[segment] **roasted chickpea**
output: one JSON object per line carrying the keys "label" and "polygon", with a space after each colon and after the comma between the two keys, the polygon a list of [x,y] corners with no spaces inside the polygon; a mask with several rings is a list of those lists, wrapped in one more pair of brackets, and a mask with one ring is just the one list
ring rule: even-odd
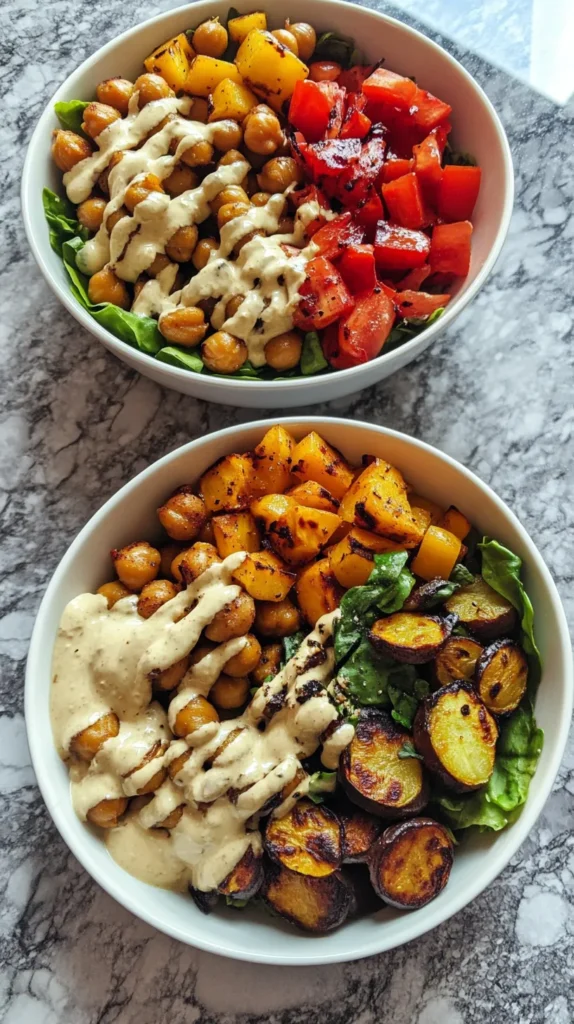
{"label": "roasted chickpea", "polygon": [[[171,122],[176,119],[176,114],[170,113],[158,122],[154,127],[150,129],[145,137],[145,142],[157,134]],[[170,150],[168,151],[175,153],[177,146],[177,140],[173,139],[170,143]]]}
{"label": "roasted chickpea", "polygon": [[150,279],[147,275],[141,274],[136,280],[133,285],[133,290],[134,300],[138,298],[143,289]]}
{"label": "roasted chickpea", "polygon": [[186,804],[181,804],[169,813],[166,818],[161,821],[155,828],[159,828],[170,829],[175,828],[181,819]]}
{"label": "roasted chickpea", "polygon": [[299,363],[301,355],[302,345],[302,341],[300,335],[295,331],[288,331],[271,339],[265,347],[265,358],[268,365],[277,371],[293,369]]}
{"label": "roasted chickpea", "polygon": [[93,723],[74,736],[70,744],[70,753],[87,762],[91,761],[107,740],[118,735],[119,731],[119,720],[116,714],[108,711]]}
{"label": "roasted chickpea", "polygon": [[170,265],[171,262],[167,256],[163,253],[157,253],[151,265],[148,267],[147,272],[150,276],[155,277]]}
{"label": "roasted chickpea", "polygon": [[239,202],[249,207],[249,198],[245,190],[239,185],[228,185],[210,202],[210,207],[213,214],[217,214],[221,207],[229,203]]}
{"label": "roasted chickpea", "polygon": [[187,585],[197,578],[211,565],[222,562],[215,547],[207,543],[198,541],[189,548],[185,549],[177,555],[172,563],[171,570],[175,579]]}
{"label": "roasted chickpea", "polygon": [[301,625],[301,617],[298,609],[288,598],[280,602],[257,602],[255,625],[256,631],[264,636],[281,637],[289,636],[297,631]]}
{"label": "roasted chickpea", "polygon": [[257,174],[253,169],[251,169],[243,180],[242,185],[250,198],[259,191],[259,186],[257,180]]}
{"label": "roasted chickpea", "polygon": [[[167,776],[167,769],[161,765],[156,772],[152,775],[148,781],[138,788],[136,792],[138,796],[143,796],[152,793],[161,786]],[[123,778],[128,778],[138,771],[150,762],[154,760],[164,752],[165,746],[160,741],[156,741],[149,749],[137,766],[126,773]]]}
{"label": "roasted chickpea", "polygon": [[255,604],[250,595],[243,592],[216,614],[209,626],[205,630],[205,636],[216,643],[222,643],[230,639],[244,635],[249,632],[255,618]]}
{"label": "roasted chickpea", "polygon": [[81,203],[77,208],[77,217],[80,223],[88,230],[94,233],[98,231],[103,221],[104,213],[107,204],[103,198],[92,196]]}
{"label": "roasted chickpea", "polygon": [[251,196],[250,200],[253,205],[260,208],[266,205],[270,197],[270,193],[266,192],[257,192]]}
{"label": "roasted chickpea", "polygon": [[192,42],[193,48],[197,54],[206,55],[211,57],[218,58],[222,56],[226,49],[228,44],[228,34],[226,28],[220,24],[218,17],[214,17],[200,24],[194,31]]}
{"label": "roasted chickpea", "polygon": [[284,140],[280,122],[276,114],[266,104],[259,104],[250,111],[244,122],[244,142],[248,149],[257,154],[270,156]]}
{"label": "roasted chickpea", "polygon": [[180,543],[170,543],[160,547],[160,577],[171,578],[171,565],[176,556],[184,550],[186,546]]}
{"label": "roasted chickpea", "polygon": [[285,23],[285,27],[297,40],[299,58],[304,62],[307,62],[313,54],[316,46],[316,34],[314,29],[309,23],[296,23],[290,24],[288,18]]}
{"label": "roasted chickpea", "polygon": [[294,53],[297,56],[299,56],[299,52],[297,39],[293,33],[285,28],[281,29],[273,30],[271,34],[287,49]]}
{"label": "roasted chickpea", "polygon": [[98,178],[98,186],[105,195],[109,195],[109,175],[113,168],[120,162],[124,155],[123,151],[115,151],[111,156],[107,167],[101,173]]}
{"label": "roasted chickpea", "polygon": [[222,673],[210,691],[210,697],[214,704],[221,709],[228,710],[236,709],[242,706],[246,701],[249,695],[250,682],[248,678],[240,677],[232,677]]}
{"label": "roasted chickpea", "polygon": [[193,224],[180,227],[168,241],[165,252],[168,258],[174,262],[183,263],[190,261],[197,244],[198,236],[198,230],[197,225]]}
{"label": "roasted chickpea", "polygon": [[102,82],[97,86],[96,91],[97,100],[101,103],[108,105],[119,111],[121,115],[127,115],[129,106],[129,102],[134,90],[134,84],[128,80],[118,77],[108,79]]}
{"label": "roasted chickpea", "polygon": [[217,222],[220,230],[228,223],[238,217],[244,216],[249,212],[250,204],[243,202],[229,202],[220,207],[217,214]]}
{"label": "roasted chickpea", "polygon": [[226,119],[214,125],[212,138],[212,142],[216,149],[223,153],[238,147],[242,143],[243,133],[241,126],[236,122],[232,120]]}
{"label": "roasted chickpea", "polygon": [[247,347],[244,341],[224,331],[219,331],[207,337],[202,344],[202,356],[204,363],[213,373],[230,374],[235,372],[243,365],[247,358]]}
{"label": "roasted chickpea", "polygon": [[203,526],[198,536],[199,540],[205,543],[208,543],[215,546],[215,536],[213,528],[213,524],[212,520],[208,520]]}
{"label": "roasted chickpea", "polygon": [[129,215],[127,208],[123,207],[107,216],[106,221],[106,230],[110,235],[117,223]]}
{"label": "roasted chickpea", "polygon": [[227,302],[225,312],[226,319],[230,319],[236,314],[243,303],[244,297],[240,295],[233,297]]}
{"label": "roasted chickpea", "polygon": [[342,70],[341,65],[335,62],[327,61],[319,61],[311,64],[309,68],[309,76],[311,80],[316,82],[331,81],[336,81]]}
{"label": "roasted chickpea", "polygon": [[237,149],[233,148],[224,153],[224,154],[219,160],[217,165],[218,167],[225,166],[241,161],[246,162],[246,159],[242,153]]}
{"label": "roasted chickpea", "polygon": [[191,755],[191,751],[189,748],[169,763],[168,768],[168,775],[173,780],[180,772]]}
{"label": "roasted chickpea", "polygon": [[178,589],[174,583],[168,580],[160,580],[156,579],[147,584],[142,588],[137,605],[137,609],[140,616],[146,619],[153,615],[160,607],[177,595]]}
{"label": "roasted chickpea", "polygon": [[207,321],[211,321],[215,309],[219,300],[216,298],[211,297],[198,301],[197,305],[202,311]]}
{"label": "roasted chickpea", "polygon": [[133,213],[135,206],[149,197],[150,193],[157,192],[163,193],[164,189],[160,180],[154,173],[148,173],[143,176],[135,179],[131,182],[126,191],[124,197],[124,203],[129,212]]}
{"label": "roasted chickpea", "polygon": [[288,186],[294,183],[300,183],[303,179],[301,169],[292,157],[274,157],[266,163],[257,177],[260,189],[267,192],[278,193],[284,192]]}
{"label": "roasted chickpea", "polygon": [[184,485],[174,492],[162,506],[156,510],[161,524],[170,537],[178,541],[189,541],[196,538],[207,518],[207,512],[203,501],[188,485]]}
{"label": "roasted chickpea", "polygon": [[258,640],[251,634],[247,634],[244,639],[246,640],[246,644],[242,650],[231,658],[224,666],[226,675],[234,677],[238,677],[245,676],[254,670],[258,664],[261,656],[261,646]]}
{"label": "roasted chickpea", "polygon": [[101,801],[88,811],[86,816],[88,821],[92,824],[102,828],[115,828],[118,824],[120,818],[126,811],[128,804],[128,799],[124,797],[116,798],[105,799]]}
{"label": "roasted chickpea", "polygon": [[174,732],[177,737],[184,737],[196,731],[203,726],[212,722],[219,722],[219,717],[217,711],[203,696],[196,696],[182,709],[177,714],[174,725]]}
{"label": "roasted chickpea", "polygon": [[193,99],[193,100],[188,119],[207,124],[209,113],[209,108],[207,100],[205,98],[197,97]]}
{"label": "roasted chickpea", "polygon": [[96,102],[91,102],[84,110],[83,115],[82,130],[89,136],[94,139],[98,137],[100,133],[115,121],[121,118],[120,112],[116,109],[108,104]]}
{"label": "roasted chickpea", "polygon": [[163,189],[173,197],[179,196],[185,192],[197,187],[198,183],[198,178],[191,168],[182,164],[178,164],[167,178],[163,179]]}
{"label": "roasted chickpea", "polygon": [[202,640],[202,642],[195,646],[190,653],[189,660],[190,666],[194,666],[204,659],[204,658],[215,650],[217,645],[208,641]]}
{"label": "roasted chickpea", "polygon": [[108,609],[112,608],[117,602],[125,597],[130,596],[131,592],[126,586],[118,580],[116,580],[105,584],[98,588],[97,593],[105,597],[108,605]]}
{"label": "roasted chickpea", "polygon": [[201,140],[194,143],[181,154],[181,160],[189,167],[203,166],[211,162],[213,158],[214,150],[213,146],[206,140]]}
{"label": "roasted chickpea", "polygon": [[90,301],[95,304],[104,303],[110,303],[124,309],[129,309],[131,303],[129,293],[125,283],[117,277],[110,268],[105,267],[90,278],[88,285],[88,294]]}
{"label": "roasted chickpea", "polygon": [[271,644],[263,646],[260,660],[257,665],[251,672],[252,681],[257,685],[261,685],[269,676],[274,677],[280,669],[283,653],[281,644]]}
{"label": "roasted chickpea", "polygon": [[201,270],[208,262],[212,252],[217,251],[219,247],[219,243],[213,238],[204,238],[199,240],[193,253],[192,258],[192,262],[196,270]]}
{"label": "roasted chickpea", "polygon": [[61,171],[66,172],[70,170],[79,162],[91,156],[92,149],[88,141],[77,134],[70,131],[60,129],[53,132],[51,152],[53,160]]}
{"label": "roasted chickpea", "polygon": [[164,670],[152,672],[150,677],[152,682],[153,688],[158,691],[171,691],[181,682],[186,673],[189,666],[189,658],[186,656]]}
{"label": "roasted chickpea", "polygon": [[264,231],[256,229],[242,236],[238,242],[233,246],[232,255],[235,259],[239,254],[245,245],[253,239],[259,236],[260,237],[265,235]]}
{"label": "roasted chickpea", "polygon": [[169,312],[162,314],[158,323],[160,332],[168,341],[191,348],[197,346],[203,339],[208,328],[203,311],[197,307],[187,307],[181,306]]}
{"label": "roasted chickpea", "polygon": [[160,565],[160,555],[158,550],[145,541],[131,543],[120,549],[112,550],[111,555],[116,573],[121,581],[131,590],[139,592],[145,584],[150,582],[156,578]]}
{"label": "roasted chickpea", "polygon": [[159,75],[151,73],[144,73],[135,80],[134,87],[134,91],[139,93],[138,101],[139,109],[142,109],[148,103],[174,95],[174,93],[165,80]]}

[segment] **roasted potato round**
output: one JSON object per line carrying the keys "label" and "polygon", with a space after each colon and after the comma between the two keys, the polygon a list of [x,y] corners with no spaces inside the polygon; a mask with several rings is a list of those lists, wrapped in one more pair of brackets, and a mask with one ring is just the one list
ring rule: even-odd
{"label": "roasted potato round", "polygon": [[218,892],[222,895],[244,900],[248,900],[255,896],[261,887],[264,878],[263,861],[261,854],[257,854],[251,845],[236,866],[218,887]]}
{"label": "roasted potato round", "polygon": [[416,748],[423,756],[426,767],[440,778],[445,785],[459,792],[474,790],[486,784],[493,772],[498,729],[495,720],[477,695],[472,685],[466,682],[455,682],[438,690],[423,701],[417,712],[414,723],[414,740]]}
{"label": "roasted potato round", "polygon": [[316,877],[299,874],[277,864],[271,864],[266,868],[264,881],[261,891],[264,900],[272,910],[304,931],[320,934],[333,930],[344,922],[353,904],[353,896],[351,888],[338,871],[326,876]]}
{"label": "roasted potato round", "polygon": [[496,641],[481,653],[476,664],[475,675],[475,684],[479,695],[488,710],[499,715],[508,714],[517,708],[526,691],[528,675],[528,663],[525,653],[519,645],[510,639]]}
{"label": "roasted potato round", "polygon": [[447,883],[453,861],[453,845],[447,830],[440,824],[428,818],[416,818],[392,826],[386,830],[372,849],[369,861],[371,882],[378,896],[387,903],[400,909],[417,909],[423,907],[438,895]]}
{"label": "roasted potato round", "polygon": [[443,644],[449,636],[456,622],[455,616],[444,617],[425,615],[419,613],[399,611],[376,621],[369,632],[369,639],[375,648],[401,662],[409,664],[420,664],[435,658]]}
{"label": "roasted potato round", "polygon": [[446,609],[457,616],[462,625],[466,626],[480,641],[492,641],[512,632],[517,622],[517,613],[513,606],[486,583],[479,575],[472,583],[462,587],[446,601]]}
{"label": "roasted potato round", "polygon": [[349,802],[337,807],[337,815],[341,824],[342,834],[342,863],[357,863],[364,862],[371,848],[382,833],[384,825],[381,818],[367,813]]}
{"label": "roasted potato round", "polygon": [[342,857],[341,838],[341,825],[335,814],[322,805],[315,805],[309,799],[300,800],[283,818],[271,818],[266,827],[264,840],[266,852],[273,860],[298,873],[315,877],[321,877],[331,874],[340,866]]}
{"label": "roasted potato round", "polygon": [[482,646],[475,640],[469,637],[451,636],[442,647],[435,660],[434,667],[434,674],[437,681],[442,687],[457,680],[473,680],[477,661],[483,650]]}

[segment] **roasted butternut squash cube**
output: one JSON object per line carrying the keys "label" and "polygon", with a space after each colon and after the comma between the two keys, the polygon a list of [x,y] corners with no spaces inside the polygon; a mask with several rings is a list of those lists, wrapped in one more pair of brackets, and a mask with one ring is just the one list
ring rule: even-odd
{"label": "roasted butternut squash cube", "polygon": [[227,78],[219,82],[211,96],[209,122],[213,122],[225,119],[232,119],[240,123],[246,117],[249,112],[259,101],[255,95],[246,85],[237,83]]}
{"label": "roasted butternut squash cube", "polygon": [[423,579],[430,580],[437,577],[448,580],[459,556],[462,541],[452,533],[440,527],[431,525],[426,532],[419,549],[411,565],[412,571]]}
{"label": "roasted butternut squash cube", "polygon": [[330,512],[337,513],[339,508],[339,501],[333,497],[329,490],[313,480],[308,480],[289,489],[286,493],[299,503],[307,507]]}
{"label": "roasted butternut squash cube", "polygon": [[266,495],[252,503],[251,510],[259,527],[264,531],[269,542],[277,554],[289,565],[301,565],[315,558],[326,544],[341,522],[340,517],[332,513],[315,510],[300,505],[288,496],[280,494]]}
{"label": "roasted butternut squash cube", "polygon": [[409,502],[412,509],[421,508],[427,511],[430,516],[430,523],[437,526],[444,515],[444,509],[434,502],[424,497],[414,493],[409,493]]}
{"label": "roasted butternut squash cube", "polygon": [[401,545],[391,540],[368,531],[353,527],[346,536],[329,551],[329,560],[332,572],[340,585],[346,588],[365,585],[374,567],[374,556],[388,551],[402,550]]}
{"label": "roasted butternut squash cube", "polygon": [[318,433],[312,431],[297,444],[294,450],[292,472],[299,480],[304,481],[312,480],[324,487],[337,499],[341,500],[353,482],[353,470],[345,461],[340,454],[323,440]]}
{"label": "roasted butternut squash cube", "polygon": [[252,496],[252,468],[249,460],[242,455],[232,454],[223,457],[214,464],[200,479],[200,489],[207,511],[211,513],[238,511],[248,507]]}
{"label": "roasted butternut squash cube", "polygon": [[411,506],[411,512],[419,530],[423,535],[431,524],[431,515],[429,511],[421,507]]}
{"label": "roasted butternut squash cube", "polygon": [[341,503],[340,513],[343,519],[355,525],[389,538],[407,548],[419,546],[425,532],[420,523],[413,515],[407,495],[407,488],[404,480],[399,471],[383,460],[375,459],[360,475],[347,492]]}
{"label": "roasted butternut squash cube", "polygon": [[250,31],[241,44],[234,60],[245,83],[274,109],[280,111],[285,101],[289,99],[293,93],[296,83],[307,78],[309,73],[307,66],[293,53],[285,47],[269,32],[256,28]]}
{"label": "roasted butternut squash cube", "polygon": [[472,528],[470,521],[454,506],[450,506],[438,524],[442,528],[452,533],[463,542]]}
{"label": "roasted butternut squash cube", "polygon": [[195,52],[189,42],[185,33],[181,34],[168,40],[156,49],[145,59],[144,64],[147,72],[157,74],[164,78],[169,86],[176,91],[183,89],[189,70],[191,62],[195,56]]}
{"label": "roasted butternut squash cube", "polygon": [[265,30],[267,26],[266,16],[265,12],[259,11],[254,12],[229,19],[227,26],[228,33],[232,41],[241,44],[248,34],[254,29]]}
{"label": "roasted butternut squash cube", "polygon": [[220,557],[224,558],[233,553],[241,551],[252,552],[258,551],[260,546],[259,533],[254,519],[249,511],[240,511],[242,512],[228,513],[215,517],[212,521],[215,544]]}
{"label": "roasted butternut squash cube", "polygon": [[187,76],[183,86],[185,92],[193,95],[207,98],[215,89],[218,84],[226,78],[238,84],[242,84],[242,78],[236,64],[206,55],[197,55],[191,62]]}
{"label": "roasted butternut squash cube", "polygon": [[295,574],[290,572],[278,556],[268,551],[259,551],[249,555],[239,568],[234,574],[234,578],[241,584],[250,596],[257,600],[275,602],[279,602],[285,599],[295,581]]}
{"label": "roasted butternut squash cube", "polygon": [[323,558],[305,567],[298,575],[296,586],[297,597],[300,609],[309,624],[314,627],[319,618],[338,607],[342,595],[342,591],[331,569],[329,559]]}
{"label": "roasted butternut squash cube", "polygon": [[294,439],[288,431],[281,426],[277,425],[269,429],[260,442],[248,456],[252,460],[253,485],[254,495],[259,496],[282,492],[288,487],[291,480],[291,468],[295,443]]}

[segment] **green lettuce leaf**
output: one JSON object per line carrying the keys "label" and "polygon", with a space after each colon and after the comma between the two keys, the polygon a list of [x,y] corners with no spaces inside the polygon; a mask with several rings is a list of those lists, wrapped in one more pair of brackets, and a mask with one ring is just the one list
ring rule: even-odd
{"label": "green lettuce leaf", "polygon": [[335,792],[337,780],[337,771],[319,771],[311,775],[309,782],[308,797],[316,804],[322,803],[326,794],[331,794]]}
{"label": "green lettuce leaf", "polygon": [[416,676],[415,668],[399,663],[393,659],[377,652],[366,637],[362,637],[360,641],[339,671],[338,680],[344,692],[355,705],[389,707],[395,704],[390,695],[391,686],[394,688],[396,704],[400,701],[398,695],[413,687]]}
{"label": "green lettuce leaf", "polygon": [[61,126],[65,129],[83,135],[82,127],[83,115],[84,111],[89,104],[89,101],[74,100],[70,101],[60,101],[54,105],[54,110]]}
{"label": "green lettuce leaf", "polygon": [[63,243],[77,237],[81,239],[88,238],[88,233],[79,223],[75,216],[75,209],[68,200],[60,197],[48,188],[43,188],[42,198],[44,213],[49,226],[49,236],[51,247],[61,258]]}
{"label": "green lettuce leaf", "polygon": [[300,366],[302,375],[307,376],[328,368],[329,364],[324,355],[317,332],[313,331],[305,334],[301,353]]}
{"label": "green lettuce leaf", "polygon": [[161,348],[155,357],[160,361],[177,367],[195,372],[200,373],[204,370],[204,365],[199,353],[192,349],[188,349],[174,345]]}

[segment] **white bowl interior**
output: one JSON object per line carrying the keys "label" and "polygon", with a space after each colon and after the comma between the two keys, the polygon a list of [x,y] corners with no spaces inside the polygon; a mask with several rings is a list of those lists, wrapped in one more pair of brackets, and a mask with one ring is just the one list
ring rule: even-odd
{"label": "white bowl interior", "polygon": [[[51,249],[41,201],[42,187],[47,186],[61,193],[61,176],[51,160],[49,142],[52,129],[58,125],[53,110],[54,101],[93,97],[98,81],[119,74],[133,79],[140,73],[143,58],[160,42],[214,14],[227,15],[227,0],[204,0],[162,15],[113,40],[77,69],[59,89],[41,117],[30,144],[22,181],[22,204],[28,238],[41,269],[62,302],[79,322],[128,364],[168,387],[216,401],[256,407],[273,407],[279,398],[285,406],[338,398],[382,379],[420,354],[472,298],[492,268],[506,235],[513,202],[512,164],[506,137],[496,114],[479,86],[458,62],[424,36],[409,27],[372,10],[330,0],[291,0],[288,13],[291,20],[309,20],[320,30],[332,29],[353,36],[370,61],[385,57],[389,68],[410,76],[453,105],[453,139],[456,148],[473,153],[483,170],[481,190],[473,218],[474,228],[470,274],[459,286],[444,316],[421,336],[365,365],[326,376],[273,382],[218,380],[165,365],[123,343],[104,330],[72,299],[64,266]],[[280,25],[283,17],[271,3],[264,3],[271,25]]]}
{"label": "white bowl interior", "polygon": [[456,504],[480,530],[497,538],[524,559],[524,581],[536,613],[536,634],[545,667],[536,705],[537,718],[547,738],[525,809],[517,822],[502,833],[477,835],[458,848],[449,884],[437,900],[412,914],[386,910],[368,918],[353,921],[327,936],[310,938],[259,911],[222,910],[205,918],[187,897],[147,886],[124,872],[109,856],[102,841],[75,817],[70,801],[67,771],[54,749],[49,718],[50,661],[55,635],[63,608],[77,594],[97,588],[108,576],[108,550],[136,538],[157,535],[156,508],[177,485],[194,482],[215,459],[228,452],[248,450],[272,421],[230,428],[183,446],[143,472],[106,503],[76,538],[54,574],[39,611],[31,643],[26,680],[26,720],[33,763],[43,797],[62,836],[81,863],[104,888],[122,904],[164,932],[192,945],[241,959],[273,963],[315,963],[358,958],[403,944],[434,927],[468,903],[503,869],[532,826],[550,792],[564,750],[572,709],[572,666],[568,631],[559,597],[543,560],[517,519],[486,485],[450,458],[427,445],[387,429],[342,420],[296,419],[283,422],[298,437],[315,428],[355,463],[366,452],[381,456],[398,466],[417,491],[444,505]]}

